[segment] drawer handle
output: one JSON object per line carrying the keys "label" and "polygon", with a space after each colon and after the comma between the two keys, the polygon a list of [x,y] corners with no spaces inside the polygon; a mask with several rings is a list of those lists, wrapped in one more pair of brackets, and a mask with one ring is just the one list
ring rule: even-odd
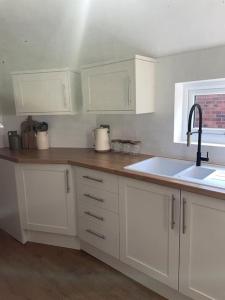
{"label": "drawer handle", "polygon": [[91,199],[95,200],[99,202],[104,203],[104,200],[100,198],[98,198],[89,194],[86,194],[85,192],[84,196]]}
{"label": "drawer handle", "polygon": [[83,178],[94,181],[98,182],[103,183],[103,179],[94,178],[87,175],[84,175]]}
{"label": "drawer handle", "polygon": [[88,233],[93,235],[104,240],[107,238],[103,235],[89,229],[86,229],[86,233],[87,231]]}
{"label": "drawer handle", "polygon": [[87,215],[97,219],[101,221],[104,221],[104,218],[91,213],[92,212],[87,211],[83,212]]}

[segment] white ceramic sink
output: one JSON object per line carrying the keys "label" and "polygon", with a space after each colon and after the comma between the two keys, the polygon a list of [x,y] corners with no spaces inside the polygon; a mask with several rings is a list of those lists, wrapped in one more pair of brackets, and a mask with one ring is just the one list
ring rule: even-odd
{"label": "white ceramic sink", "polygon": [[184,181],[187,181],[204,185],[219,187],[225,189],[225,167],[213,165],[204,164],[200,167],[196,167],[194,162],[182,160],[173,159],[158,157],[154,157],[125,167],[125,169],[144,173],[149,174],[158,175]]}
{"label": "white ceramic sink", "polygon": [[194,179],[203,180],[209,176],[211,174],[216,171],[215,169],[207,167],[199,167],[193,166],[181,172],[176,175],[176,178],[185,178],[190,179],[190,178]]}
{"label": "white ceramic sink", "polygon": [[192,162],[181,160],[173,159],[158,157],[154,157],[131,165],[125,167],[125,169],[144,173],[170,177],[175,175],[188,168],[194,165],[194,163]]}

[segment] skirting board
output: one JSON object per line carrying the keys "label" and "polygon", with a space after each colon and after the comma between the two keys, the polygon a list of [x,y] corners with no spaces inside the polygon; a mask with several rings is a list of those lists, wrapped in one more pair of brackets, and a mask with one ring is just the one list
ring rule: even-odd
{"label": "skirting board", "polygon": [[81,241],[81,249],[91,255],[102,261],[113,268],[122,273],[128,277],[148,288],[154,291],[160,295],[168,299],[169,300],[191,300],[190,298],[183,295],[169,287],[150,277],[134,269],[126,264],[123,263],[117,259],[97,249],[89,244],[85,242]]}
{"label": "skirting board", "polygon": [[70,248],[78,250],[80,250],[80,241],[78,237],[61,235],[59,234],[46,233],[34,231],[27,231],[26,233],[27,237],[27,241],[44,244],[56,246],[61,247]]}

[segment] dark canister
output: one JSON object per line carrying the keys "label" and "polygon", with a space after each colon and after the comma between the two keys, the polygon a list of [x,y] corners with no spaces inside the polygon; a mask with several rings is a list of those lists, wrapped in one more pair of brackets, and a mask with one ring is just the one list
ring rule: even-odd
{"label": "dark canister", "polygon": [[8,131],[8,135],[9,147],[11,150],[20,150],[21,148],[21,139],[19,135],[18,136],[17,131]]}

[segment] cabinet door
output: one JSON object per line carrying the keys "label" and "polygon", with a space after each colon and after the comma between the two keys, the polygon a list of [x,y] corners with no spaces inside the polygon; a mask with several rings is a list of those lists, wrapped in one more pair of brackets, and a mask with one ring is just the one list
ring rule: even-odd
{"label": "cabinet door", "polygon": [[137,181],[124,178],[120,179],[120,224],[121,228],[120,253],[121,260],[142,272],[178,290],[178,274],[179,252],[179,219],[180,191],[157,185]]}
{"label": "cabinet door", "polygon": [[71,102],[69,90],[69,76],[68,72],[52,72],[48,73],[41,73],[25,74],[13,75],[14,91],[17,114],[25,114],[54,113],[60,113],[71,111]]}
{"label": "cabinet door", "polygon": [[180,291],[193,299],[200,300],[225,300],[225,212],[225,201],[211,198],[186,192],[182,192],[181,211],[182,211],[181,224],[181,240],[180,244],[181,248],[180,253],[181,257],[180,268]]}
{"label": "cabinet door", "polygon": [[75,201],[74,196],[72,174],[69,166],[41,165],[23,165],[20,169],[20,181],[21,202],[23,213],[23,225],[24,229],[38,231],[55,233],[72,235],[76,235],[75,216]]}
{"label": "cabinet door", "polygon": [[107,65],[90,68],[82,71],[82,81],[83,95],[85,103],[85,110],[90,112],[93,111],[103,112],[108,111],[128,111],[134,109],[134,67],[132,62],[125,62],[115,63]]}

